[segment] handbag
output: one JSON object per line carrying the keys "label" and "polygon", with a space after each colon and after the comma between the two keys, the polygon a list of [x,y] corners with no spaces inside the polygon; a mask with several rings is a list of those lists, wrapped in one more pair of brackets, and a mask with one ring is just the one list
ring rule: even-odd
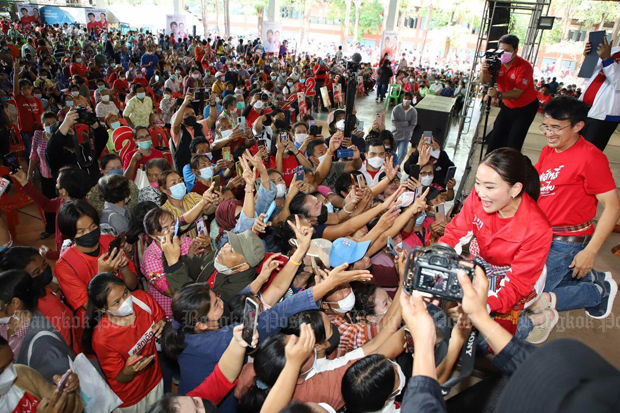
{"label": "handbag", "polygon": [[94,413],[111,412],[124,402],[117,396],[84,354],[80,353],[70,365],[71,370],[78,375],[80,384],[80,391],[84,406],[85,413]]}
{"label": "handbag", "polygon": [[136,176],[134,182],[136,185],[138,189],[143,189],[142,188],[150,186],[150,183],[146,172],[144,166],[142,166],[136,170]]}

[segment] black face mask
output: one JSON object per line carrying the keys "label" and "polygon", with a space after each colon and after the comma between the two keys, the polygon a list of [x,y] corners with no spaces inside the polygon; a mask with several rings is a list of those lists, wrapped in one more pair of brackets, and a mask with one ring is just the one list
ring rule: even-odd
{"label": "black face mask", "polygon": [[330,345],[325,351],[326,355],[330,355],[332,353],[338,348],[340,341],[340,334],[338,329],[332,322],[331,326],[332,330],[332,335],[328,340],[328,341]]}
{"label": "black face mask", "polygon": [[223,313],[221,317],[220,317],[218,321],[220,329],[233,323],[232,317],[233,317],[231,312],[226,302],[224,302],[223,309]]}
{"label": "black face mask", "polygon": [[193,127],[196,125],[197,121],[195,116],[189,116],[184,119],[184,123],[186,126]]}
{"label": "black face mask", "polygon": [[324,205],[322,205],[321,212],[317,219],[318,224],[321,225],[325,224],[328,218],[328,211],[326,206]]}
{"label": "black face mask", "polygon": [[77,245],[86,248],[91,248],[95,246],[99,243],[100,233],[100,229],[98,228],[80,237],[76,237],[74,240]]}
{"label": "black face mask", "polygon": [[35,277],[33,277],[33,282],[36,287],[39,288],[43,289],[44,288],[52,282],[53,278],[52,270],[50,266],[48,265],[44,271],[42,273]]}

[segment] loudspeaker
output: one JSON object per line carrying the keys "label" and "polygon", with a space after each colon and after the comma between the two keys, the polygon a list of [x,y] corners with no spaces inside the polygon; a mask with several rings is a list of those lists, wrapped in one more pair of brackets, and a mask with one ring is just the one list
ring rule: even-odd
{"label": "loudspeaker", "polygon": [[489,50],[498,48],[498,41],[503,35],[508,34],[508,26],[510,22],[510,2],[497,2],[489,1],[489,9],[491,20],[488,36],[486,49]]}

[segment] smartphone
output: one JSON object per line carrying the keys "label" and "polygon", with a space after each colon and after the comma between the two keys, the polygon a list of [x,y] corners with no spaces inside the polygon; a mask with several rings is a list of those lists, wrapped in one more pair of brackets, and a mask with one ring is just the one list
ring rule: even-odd
{"label": "smartphone", "polygon": [[318,266],[316,260],[317,259],[313,256],[311,256],[311,264],[313,272],[315,276],[321,276],[319,275]]}
{"label": "smartphone", "polygon": [[423,188],[424,187],[420,186],[416,188],[415,193],[415,198],[416,200],[422,196],[423,192]]}
{"label": "smartphone", "polygon": [[351,149],[340,149],[338,150],[337,150],[336,154],[339,159],[343,159],[350,158],[354,155],[354,151]]}
{"label": "smartphone", "polygon": [[453,206],[450,211],[449,216],[451,219],[455,217],[458,212],[460,211],[462,204],[460,200],[455,200]]}
{"label": "smartphone", "polygon": [[256,331],[257,325],[257,320],[259,309],[258,303],[251,298],[247,297],[245,303],[243,318],[243,326],[242,339],[252,348],[252,340]]}
{"label": "smartphone", "polygon": [[362,188],[366,187],[366,182],[364,177],[362,174],[358,174],[356,177],[357,179],[358,185]]}
{"label": "smartphone", "polygon": [[262,147],[260,146],[265,147],[266,143],[266,140],[264,139],[259,139],[257,142],[257,146]]}
{"label": "smartphone", "polygon": [[445,204],[441,203],[443,204],[437,205],[434,208],[435,220],[439,222],[444,222],[446,221]]}
{"label": "smartphone", "polygon": [[448,181],[449,181],[455,177],[455,175],[457,167],[455,166],[450,166],[447,171],[445,181],[445,185],[447,185]]}
{"label": "smartphone", "polygon": [[423,136],[425,144],[430,145],[432,142],[432,131],[424,131],[423,134]]}
{"label": "smartphone", "polygon": [[5,155],[4,156],[5,161],[11,172],[11,173],[15,173],[20,170],[20,164],[15,154],[16,153],[10,152]]}
{"label": "smartphone", "polygon": [[363,121],[359,121],[356,129],[359,131],[363,131],[364,129],[364,123]]}
{"label": "smartphone", "polygon": [[300,165],[296,167],[296,172],[295,170],[296,177],[296,181],[301,182],[305,180],[305,174],[304,167]]}
{"label": "smartphone", "polygon": [[180,220],[181,219],[177,218],[175,224],[173,236],[178,236],[180,227]]}
{"label": "smartphone", "polygon": [[108,249],[109,252],[111,252],[116,248],[118,253],[119,251],[120,253],[122,245],[125,241],[126,237],[126,233],[127,232],[123,231],[112,241],[110,243]]}
{"label": "smartphone", "polygon": [[310,119],[309,121],[308,119],[308,124],[310,128],[311,128],[316,125],[315,120]]}
{"label": "smartphone", "polygon": [[199,235],[207,235],[206,227],[205,224],[204,219],[205,218],[201,217],[196,220],[196,227]]}
{"label": "smartphone", "polygon": [[221,179],[219,175],[217,175],[213,177],[212,180],[214,183],[214,188],[216,191],[220,191],[221,189]]}
{"label": "smartphone", "polygon": [[230,147],[226,147],[222,148],[222,156],[225,161],[230,161],[232,160],[231,151]]}
{"label": "smartphone", "polygon": [[280,141],[285,144],[288,140],[288,133],[284,132],[283,132],[281,133],[280,134]]}
{"label": "smartphone", "polygon": [[144,359],[146,357],[143,355],[138,355],[134,360],[129,363],[128,362],[128,366],[130,366],[134,365],[138,362]]}
{"label": "smartphone", "polygon": [[240,129],[245,130],[246,126],[246,119],[244,116],[240,116],[238,117],[237,118],[237,124],[239,125]]}
{"label": "smartphone", "polygon": [[268,222],[276,207],[276,204],[274,199],[270,205],[266,213],[266,217],[264,219],[264,223],[266,224]]}
{"label": "smartphone", "polygon": [[313,136],[317,136],[322,134],[322,126],[316,125],[311,125],[309,131],[309,135]]}
{"label": "smartphone", "polygon": [[243,170],[242,166],[240,162],[236,162],[235,165],[236,172],[238,176],[242,176],[243,174]]}
{"label": "smartphone", "polygon": [[387,248],[389,253],[395,256],[397,256],[396,247],[396,245],[392,238],[388,236],[387,241]]}
{"label": "smartphone", "polygon": [[57,385],[58,394],[56,400],[57,401],[59,399],[67,384],[70,374],[73,373],[71,370],[67,370],[67,372],[63,374],[63,375]]}

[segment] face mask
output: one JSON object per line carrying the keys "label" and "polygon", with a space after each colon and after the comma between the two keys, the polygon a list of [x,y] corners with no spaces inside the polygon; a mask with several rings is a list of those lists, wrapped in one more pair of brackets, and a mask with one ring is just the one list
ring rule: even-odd
{"label": "face mask", "polygon": [[82,61],[82,59],[80,58],[76,58],[76,63],[81,63]]}
{"label": "face mask", "polygon": [[145,92],[139,92],[141,93],[137,93],[136,95],[138,98],[139,99],[144,99],[146,95]]}
{"label": "face mask", "polygon": [[139,78],[137,79],[142,78],[142,75],[140,74],[136,74],[136,78]]}
{"label": "face mask", "polygon": [[379,169],[384,163],[384,159],[377,156],[370,158],[367,160],[368,164],[374,168],[375,169]]}
{"label": "face mask", "polygon": [[115,316],[124,317],[131,315],[134,313],[132,296],[130,295],[120,306],[117,310],[107,310],[106,312],[111,315]]}
{"label": "face mask", "polygon": [[120,122],[118,121],[114,122],[113,121],[110,125],[113,130],[115,130],[121,126]]}
{"label": "face mask", "polygon": [[173,74],[169,77],[173,80],[175,80],[176,76],[177,75]]}
{"label": "face mask", "polygon": [[185,125],[189,127],[193,127],[196,125],[197,121],[195,116],[188,116],[183,121]]}
{"label": "face mask", "polygon": [[110,96],[106,95],[105,95],[101,97],[103,103],[104,102],[109,102],[110,98]]}
{"label": "face mask", "polygon": [[319,157],[318,158],[319,164],[322,162],[326,155],[324,155]]}
{"label": "face mask", "polygon": [[123,175],[123,170],[121,169],[114,169],[107,171],[106,175]]}
{"label": "face mask", "polygon": [[48,265],[44,271],[40,274],[37,276],[33,278],[33,282],[36,287],[43,288],[50,284],[51,283],[53,279],[53,275],[51,267]]}
{"label": "face mask", "polygon": [[435,176],[425,176],[421,177],[420,181],[423,186],[429,186],[432,184],[434,177]]}
{"label": "face mask", "polygon": [[0,103],[7,103],[8,101],[8,97],[6,96],[2,96],[4,97],[0,97]]}
{"label": "face mask", "polygon": [[439,149],[435,149],[437,150],[431,150],[430,154],[432,158],[439,159],[440,154],[441,150]]}
{"label": "face mask", "polygon": [[328,211],[326,206],[324,205],[322,205],[321,212],[319,216],[317,217],[317,221],[319,225],[324,225],[328,218]]}
{"label": "face mask", "polygon": [[303,144],[308,135],[304,133],[297,133],[299,134],[295,134],[295,143],[299,144],[299,145]]}
{"label": "face mask", "polygon": [[40,99],[42,98],[42,94],[33,94],[34,97]]}
{"label": "face mask", "polygon": [[12,387],[17,378],[17,373],[14,364],[10,363],[0,375],[0,396],[5,396],[9,391]]}
{"label": "face mask", "polygon": [[318,405],[324,409],[329,413],[337,413],[335,409],[332,408],[329,404],[325,403],[318,403]]}
{"label": "face mask", "polygon": [[[354,306],[355,302],[355,296],[352,290],[353,289],[350,289],[350,293],[344,298],[335,303],[336,305],[337,303],[339,307],[338,309],[334,308],[333,307],[333,311],[344,314],[352,310]],[[334,303],[327,303],[329,304],[333,304]]]}
{"label": "face mask", "polygon": [[305,79],[300,79],[300,83],[303,84],[305,84]]}
{"label": "face mask", "polygon": [[98,89],[101,90],[105,89],[105,85],[102,85],[98,86]]}
{"label": "face mask", "polygon": [[424,221],[425,221],[426,217],[426,212],[423,211],[416,219],[416,221],[415,226],[419,227],[422,226]]}
{"label": "face mask", "polygon": [[202,179],[209,180],[213,177],[214,173],[214,168],[215,167],[212,166],[208,167],[200,169],[200,175]]}
{"label": "face mask", "polygon": [[150,141],[138,142],[137,144],[138,148],[142,150],[146,150],[150,149],[153,143],[152,140],[148,140]]}
{"label": "face mask", "polygon": [[159,183],[157,182],[150,182],[151,187],[156,188],[154,189],[158,189],[159,187]]}
{"label": "face mask", "polygon": [[182,182],[175,185],[170,188],[171,195],[170,195],[173,199],[180,200],[185,196],[187,192],[187,188],[183,182]]}
{"label": "face mask", "polygon": [[410,106],[412,101],[411,100],[407,100],[403,99],[403,105],[406,106]]}
{"label": "face mask", "polygon": [[230,129],[226,130],[219,131],[223,139],[225,139],[229,137],[232,133],[232,130]]}
{"label": "face mask", "polygon": [[338,121],[335,126],[337,130],[344,131],[345,127],[345,121],[341,119],[341,120]]}
{"label": "face mask", "polygon": [[338,348],[340,341],[340,334],[338,329],[332,322],[331,326],[332,330],[332,335],[328,340],[328,341],[330,345],[325,351],[326,355],[330,355],[332,353]]}
{"label": "face mask", "polygon": [[240,264],[230,268],[223,264],[218,261],[218,255],[214,261],[215,270],[224,275],[230,275],[234,272],[239,268],[243,266],[245,264]]}
{"label": "face mask", "polygon": [[74,103],[73,101],[66,101],[65,103],[67,107],[72,107]]}
{"label": "face mask", "polygon": [[509,63],[513,56],[513,54],[508,52],[504,52],[500,57],[500,60],[502,64],[506,64]]}
{"label": "face mask", "polygon": [[287,86],[290,87],[292,87],[294,83],[292,82],[287,82]]}
{"label": "face mask", "polygon": [[81,236],[74,239],[76,245],[86,248],[91,248],[95,246],[99,243],[100,235],[100,229],[98,228],[86,234]]}
{"label": "face mask", "polygon": [[254,108],[258,110],[261,110],[263,107],[263,102],[259,100],[260,101],[258,101],[254,104]]}
{"label": "face mask", "polygon": [[327,209],[328,213],[334,213],[334,208],[333,204],[330,203],[332,202],[327,202],[325,205]]}
{"label": "face mask", "polygon": [[125,81],[125,77],[120,77],[119,80],[121,81]]}
{"label": "face mask", "polygon": [[52,126],[44,126],[44,129],[47,134],[50,135],[52,134]]}
{"label": "face mask", "polygon": [[287,192],[287,188],[285,184],[280,184],[276,185],[276,198],[283,198],[285,197]]}
{"label": "face mask", "polygon": [[192,74],[192,78],[194,79],[198,79],[200,78],[200,74]]}
{"label": "face mask", "polygon": [[77,97],[79,94],[79,92],[77,91],[72,91],[71,94],[73,97]]}

